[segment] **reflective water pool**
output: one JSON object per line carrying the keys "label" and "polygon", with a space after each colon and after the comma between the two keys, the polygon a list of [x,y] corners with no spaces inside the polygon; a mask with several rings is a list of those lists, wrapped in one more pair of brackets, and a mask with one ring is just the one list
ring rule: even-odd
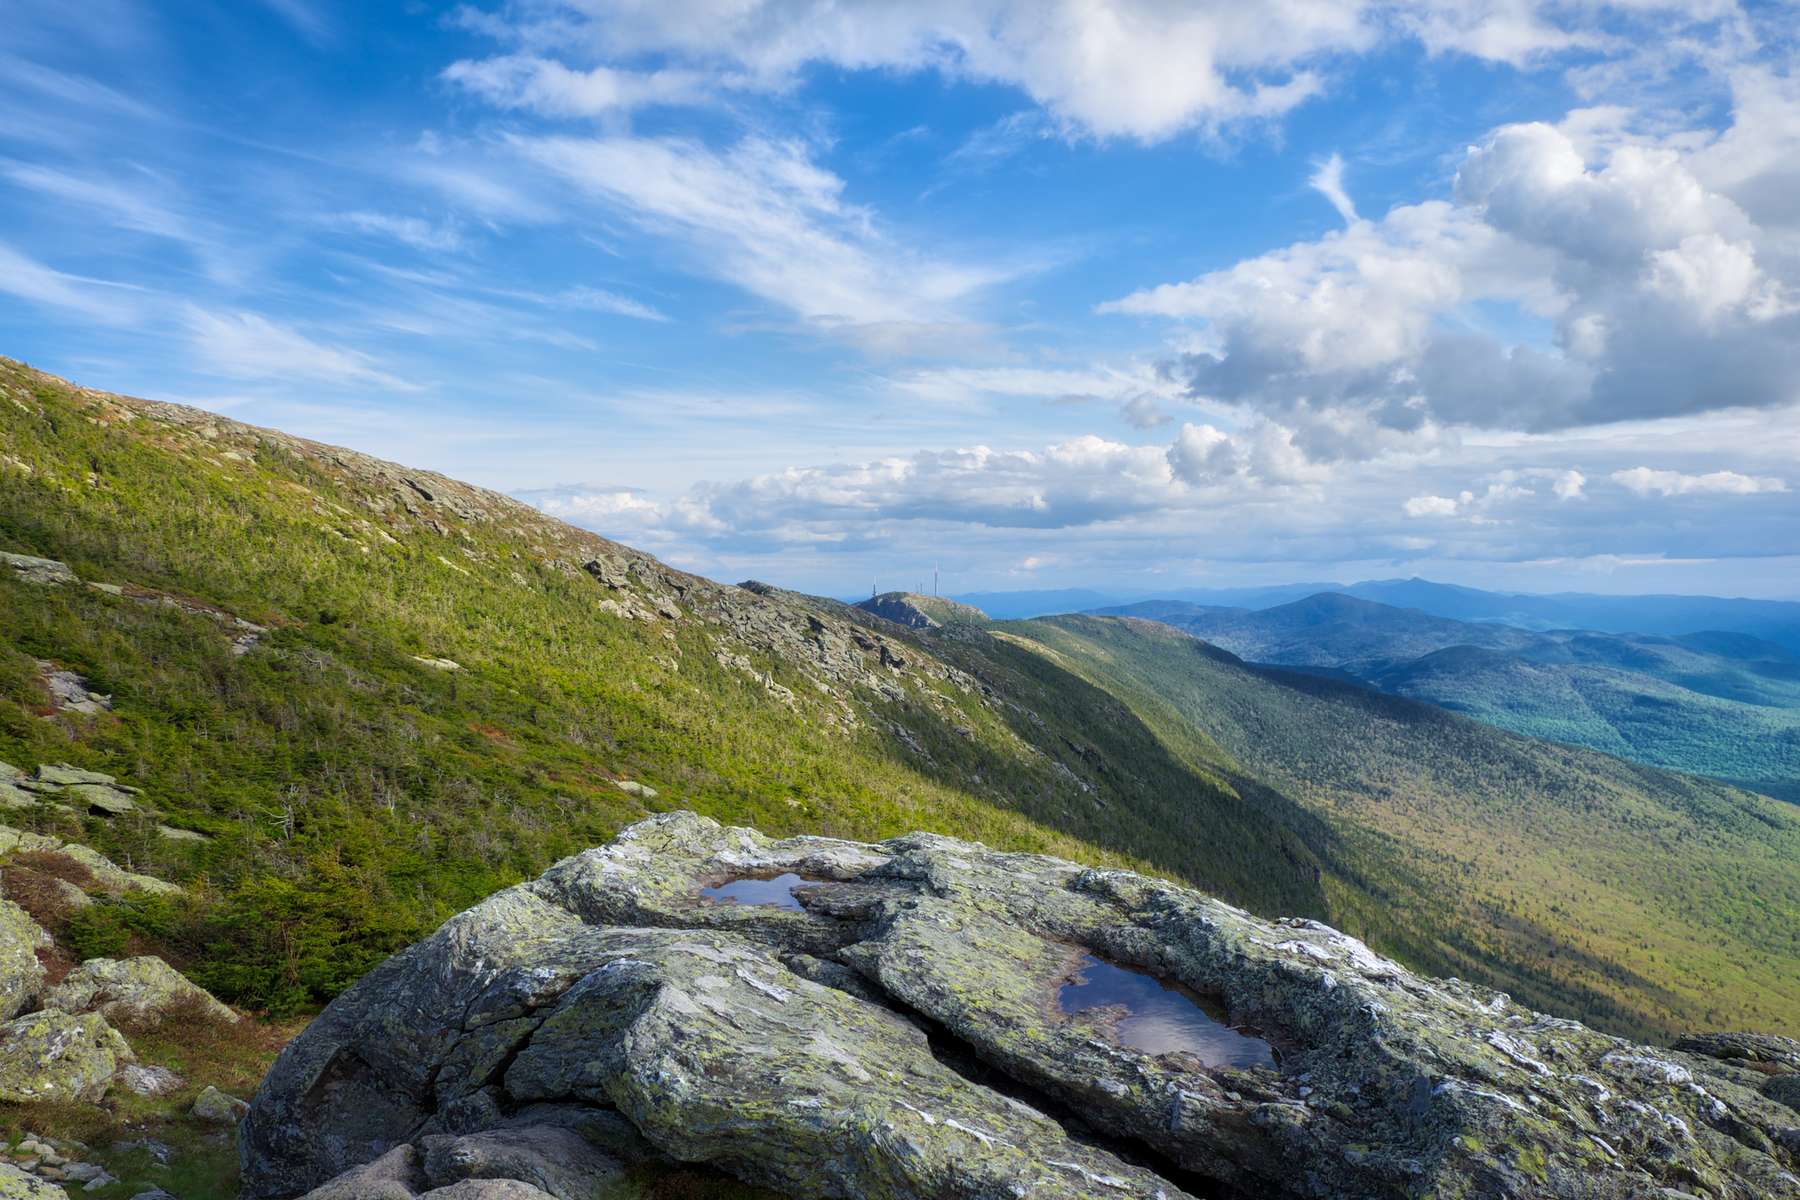
{"label": "reflective water pool", "polygon": [[699,889],[699,896],[705,901],[718,904],[773,907],[799,911],[802,907],[792,894],[794,888],[819,881],[807,879],[795,873],[785,873],[775,877],[763,879],[753,878],[740,879],[713,886],[704,886]]}
{"label": "reflective water pool", "polygon": [[1202,1007],[1198,997],[1182,985],[1166,982],[1145,972],[1118,966],[1084,953],[1070,979],[1060,989],[1058,999],[1062,1011],[1072,1015],[1096,1009],[1116,1009],[1120,1015],[1109,1025],[1118,1043],[1151,1055],[1180,1050],[1192,1053],[1208,1066],[1273,1067],[1277,1064],[1270,1046],[1263,1039],[1230,1027],[1222,1012],[1215,1016]]}

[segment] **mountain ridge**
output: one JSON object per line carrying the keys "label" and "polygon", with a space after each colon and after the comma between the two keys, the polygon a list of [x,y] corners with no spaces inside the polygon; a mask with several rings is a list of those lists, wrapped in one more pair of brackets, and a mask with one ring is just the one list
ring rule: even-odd
{"label": "mountain ridge", "polygon": [[[1786,895],[1766,856],[1792,836],[1791,819],[1731,790],[1514,741],[1470,722],[1447,726],[1473,759],[1498,755],[1543,789],[1593,793],[1644,818],[1609,835],[1646,854],[1691,811],[1708,814],[1707,853],[1667,858],[1683,886],[1715,888],[1710,956],[1691,952],[1688,925],[1660,931],[1601,861],[1538,846],[1599,896],[1630,899],[1605,940],[1568,916],[1533,909],[1530,935],[1487,936],[1494,913],[1434,896],[1462,885],[1440,868],[1444,850],[1406,831],[1411,812],[1455,776],[1422,774],[1388,807],[1348,733],[1400,702],[1360,689],[1316,696],[1298,725],[1296,691],[1270,691],[1247,665],[1185,637],[1171,656],[1164,627],[1123,619],[1062,631],[1041,621],[912,631],[846,605],[759,584],[714,584],[482,489],[204,414],[108,396],[0,361],[0,428],[12,466],[0,468],[0,547],[69,564],[64,583],[0,582],[0,758],[107,768],[145,788],[144,808],[209,840],[173,844],[142,821],[33,811],[21,818],[50,831],[72,820],[98,849],[198,887],[191,908],[157,918],[108,908],[108,919],[177,960],[226,1000],[287,1011],[319,1003],[442,918],[651,812],[677,806],[771,831],[875,839],[917,828],[1172,877],[1267,915],[1327,918],[1390,951],[1498,982],[1611,1028],[1665,1037],[1705,1015],[1697,998],[1624,966],[1634,937],[1730,998],[1716,1017],[1768,1028],[1800,1009],[1776,968],[1800,965],[1800,947],[1743,941],[1762,925],[1750,894]],[[1368,813],[1346,807],[1343,790],[1311,788],[1287,759],[1259,763],[1232,727],[1153,697],[1147,680],[1170,690],[1224,688],[1209,704],[1264,704],[1257,721],[1317,747],[1377,802]],[[91,715],[52,708],[40,662],[81,679],[113,708]],[[219,612],[265,630],[243,654]],[[1719,856],[1741,860],[1740,877],[1713,877]],[[1575,811],[1557,813],[1570,835],[1585,831]],[[1768,959],[1748,974],[1727,953]]]}

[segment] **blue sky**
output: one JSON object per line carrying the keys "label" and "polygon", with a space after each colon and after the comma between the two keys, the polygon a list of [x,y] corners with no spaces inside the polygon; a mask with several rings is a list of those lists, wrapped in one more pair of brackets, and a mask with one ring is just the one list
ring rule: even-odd
{"label": "blue sky", "polygon": [[1508,588],[1800,594],[1800,97],[1793,3],[1288,0],[1266,5],[1154,0],[837,0],[489,0],[467,4],[260,0],[11,2],[0,59],[0,351],[93,386],[193,404],[487,484],[700,572],[838,593],[912,584],[941,562],[947,590],[1084,586],[1127,589],[1414,574]]}

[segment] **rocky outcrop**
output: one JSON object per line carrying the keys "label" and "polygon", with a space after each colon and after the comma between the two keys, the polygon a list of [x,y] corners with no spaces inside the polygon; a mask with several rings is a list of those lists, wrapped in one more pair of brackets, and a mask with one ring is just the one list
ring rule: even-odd
{"label": "rocky outcrop", "polygon": [[179,1013],[184,1020],[199,1018],[235,1024],[238,1015],[156,956],[141,956],[122,960],[98,958],[85,961],[44,994],[43,1007],[71,1013],[97,1012],[112,1022],[143,1026],[159,1026],[168,1015]]}
{"label": "rocky outcrop", "polygon": [[[455,1158],[554,1195],[562,1185],[523,1162],[555,1159],[533,1127],[585,1121],[615,1133],[604,1154],[623,1163],[657,1155],[715,1166],[796,1197],[1174,1197],[1222,1192],[1275,1197],[1797,1197],[1795,1113],[1762,1092],[1783,1066],[1734,1042],[1670,1051],[1628,1044],[1459,981],[1420,978],[1340,932],[1310,921],[1266,922],[1201,894],[1147,878],[917,834],[873,846],[805,837],[779,842],[679,812],[653,818],[464,913],[348,991],[285,1051],[256,1097],[241,1138],[246,1189],[254,1197],[299,1196],[367,1163],[409,1163],[399,1197],[437,1185],[417,1164]],[[1062,994],[1080,963],[1098,960],[1151,973],[1267,1042],[1265,1057],[1235,1067],[1195,1049],[1142,1049],[1129,1008],[1066,1012]]]}
{"label": "rocky outcrop", "polygon": [[88,680],[77,672],[59,667],[54,661],[40,659],[37,664],[40,679],[49,697],[52,714],[59,712],[72,712],[89,715],[112,711],[113,703],[111,694],[101,694],[90,689]]}
{"label": "rocky outcrop", "polygon": [[97,1014],[72,1015],[55,1011],[39,1011],[0,1025],[0,1103],[97,1101],[104,1095],[120,1066],[135,1058],[124,1038]]}
{"label": "rocky outcrop", "polygon": [[0,1020],[9,1019],[32,1003],[41,989],[46,974],[35,952],[47,943],[48,936],[23,908],[9,900],[0,900]]}
{"label": "rocky outcrop", "polygon": [[79,583],[78,578],[66,564],[55,560],[12,553],[0,552],[0,578],[9,577],[22,582],[41,585],[58,586]]}

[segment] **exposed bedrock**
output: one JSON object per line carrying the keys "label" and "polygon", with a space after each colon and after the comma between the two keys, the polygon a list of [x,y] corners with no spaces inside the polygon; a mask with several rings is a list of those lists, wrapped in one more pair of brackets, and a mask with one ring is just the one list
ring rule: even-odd
{"label": "exposed bedrock", "polygon": [[[378,1161],[412,1164],[396,1195],[458,1185],[457,1179],[513,1180],[554,1196],[591,1187],[609,1171],[654,1160],[705,1163],[795,1197],[1576,1197],[1799,1197],[1800,1113],[1780,1100],[1792,1042],[1712,1035],[1671,1051],[1635,1045],[1519,1007],[1499,992],[1416,975],[1315,921],[1266,922],[1209,897],[1160,881],[918,833],[873,846],[810,837],[778,841],[682,812],[653,817],[462,914],[349,990],[285,1051],[257,1094],[240,1140],[247,1193],[267,1199],[357,1186],[346,1173]],[[1208,1028],[1250,1055],[1215,1052]]]}

